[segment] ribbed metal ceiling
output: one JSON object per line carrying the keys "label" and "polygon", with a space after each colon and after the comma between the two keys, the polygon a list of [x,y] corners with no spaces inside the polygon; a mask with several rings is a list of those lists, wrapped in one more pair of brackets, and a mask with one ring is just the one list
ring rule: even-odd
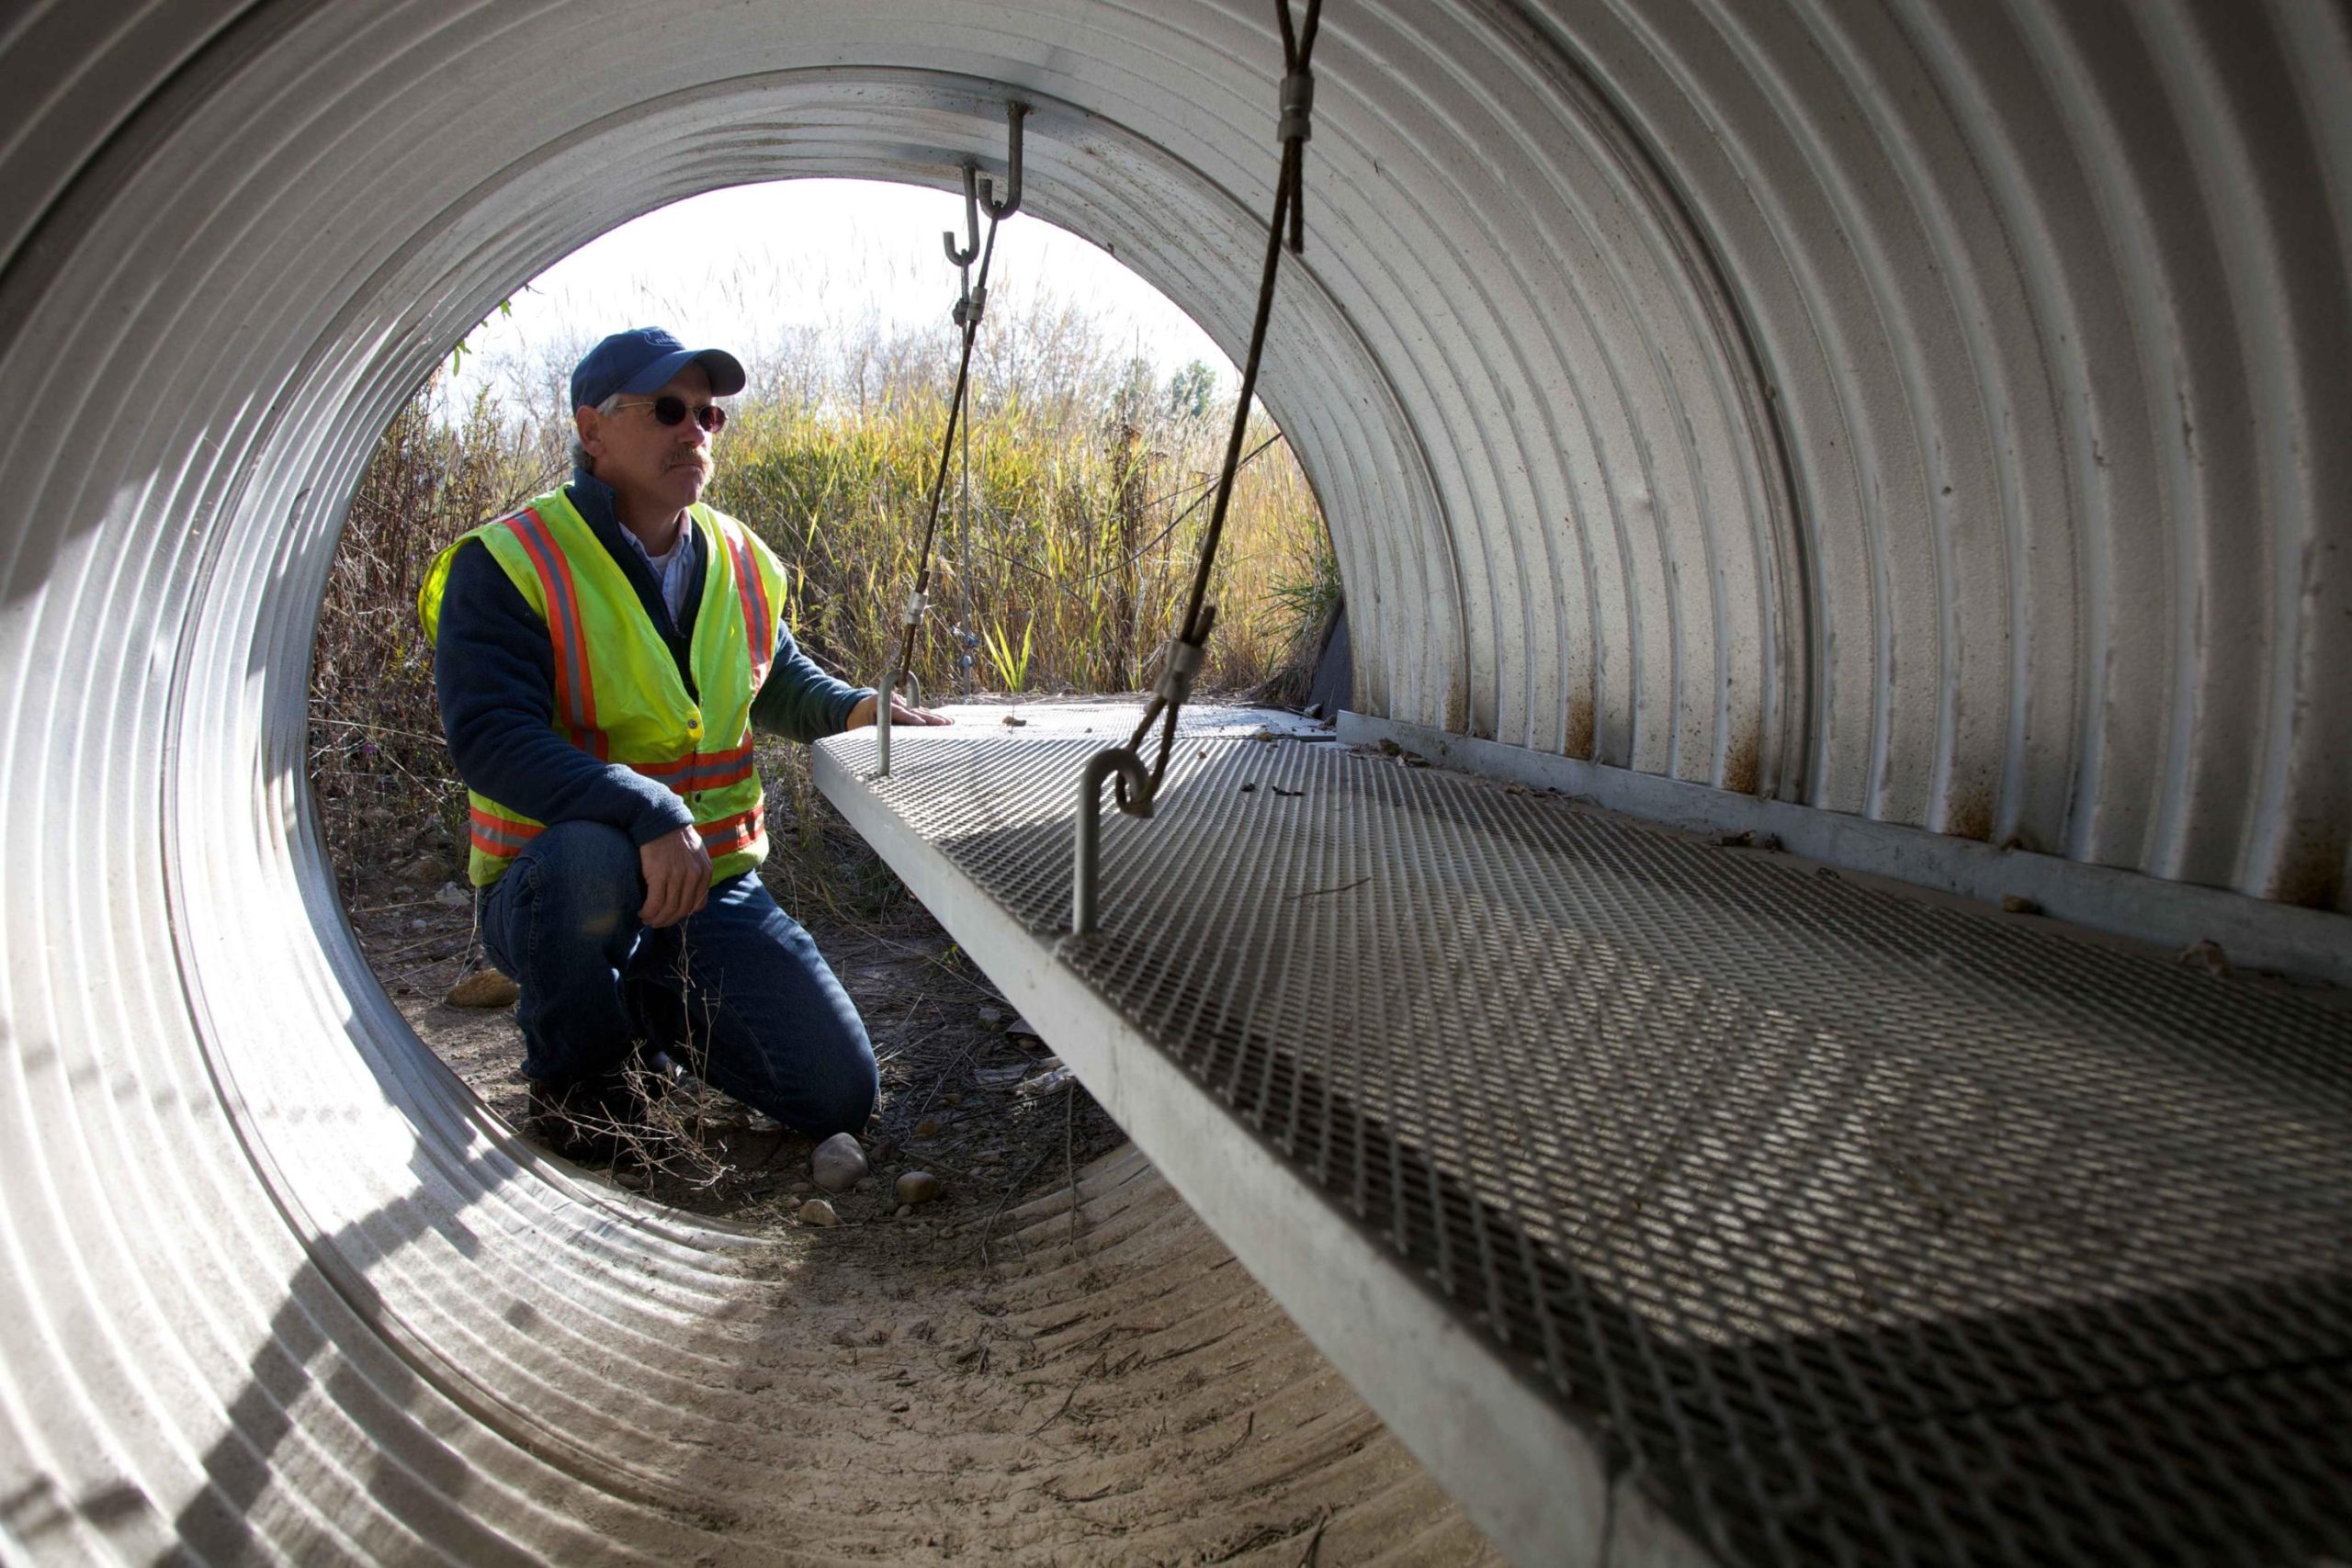
{"label": "ribbed metal ceiling", "polygon": [[[638,1503],[672,1483],[652,1416],[720,1446],[760,1439],[680,1403],[678,1334],[741,1296],[727,1237],[589,1199],[523,1156],[413,1041],[345,933],[301,786],[305,658],[341,508],[377,430],[446,348],[519,280],[627,217],[717,185],[823,173],[945,184],[966,155],[996,156],[1006,93],[1029,100],[1028,209],[1100,241],[1235,344],[1274,166],[1272,6],[1232,0],[999,2],[51,0],[0,23],[0,773],[10,827],[0,1000],[0,1492],[37,1477],[84,1506],[57,1549],[150,1554],[175,1532],[401,1555],[425,1542],[471,1555],[481,1518],[527,1551],[670,1551],[694,1533]],[[2266,5],[1329,0],[1309,177],[1307,254],[1284,280],[1264,385],[1332,520],[1358,643],[1358,705],[1393,718],[2290,901],[2344,908],[2352,823],[2352,457],[2342,390],[2352,358],[2352,32],[2336,6]]]}

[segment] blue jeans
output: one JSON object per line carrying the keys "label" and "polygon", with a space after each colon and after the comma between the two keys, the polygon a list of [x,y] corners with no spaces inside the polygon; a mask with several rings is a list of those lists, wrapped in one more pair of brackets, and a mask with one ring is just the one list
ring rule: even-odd
{"label": "blue jeans", "polygon": [[624,1064],[639,1043],[668,1050],[711,1086],[812,1137],[863,1130],[878,1095],[877,1068],[867,1034],[854,1005],[803,928],[786,915],[752,872],[714,885],[706,907],[672,928],[648,929],[637,917],[647,895],[637,848],[621,830],[595,822],[554,823],[531,842],[482,900],[482,936],[489,958],[519,985],[526,1077],[553,1086],[611,1071]]}

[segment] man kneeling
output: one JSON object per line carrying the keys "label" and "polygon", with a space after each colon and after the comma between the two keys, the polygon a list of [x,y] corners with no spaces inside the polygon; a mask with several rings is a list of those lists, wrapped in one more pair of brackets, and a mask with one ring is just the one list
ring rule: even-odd
{"label": "man kneeling", "polygon": [[[752,730],[808,740],[873,722],[876,694],[833,679],[800,651],[779,613],[786,588],[780,563],[749,528],[699,502],[726,412],[714,400],[741,390],[745,373],[726,352],[687,349],[658,328],[608,336],[572,372],[576,467],[571,483],[466,535],[432,562],[418,604],[436,654],[436,693],[453,761],[469,789],[470,879],[480,889],[487,954],[521,989],[518,1011],[535,1114],[557,1145],[587,1153],[586,1131],[635,1120],[628,1069],[662,1053],[690,1057],[707,1083],[812,1138],[864,1129],[877,1095],[876,1066],[862,1020],[805,931],[774,901],[754,871],[768,851]],[[944,724],[945,717],[894,702],[894,723]]]}

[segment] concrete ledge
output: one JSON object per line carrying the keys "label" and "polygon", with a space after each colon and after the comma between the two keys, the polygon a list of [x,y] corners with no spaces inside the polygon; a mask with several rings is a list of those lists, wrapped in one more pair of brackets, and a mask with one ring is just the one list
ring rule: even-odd
{"label": "concrete ledge", "polygon": [[1386,740],[1452,768],[1589,798],[1604,808],[1694,832],[1770,832],[1791,852],[1843,869],[1885,876],[1937,891],[1996,904],[2006,895],[2026,897],[2059,919],[2174,949],[2210,940],[2222,945],[2233,964],[2352,988],[2352,917],[2020,851],[2005,851],[1982,842],[1647,774],[1346,711],[1339,718],[1339,738],[1351,745]]}

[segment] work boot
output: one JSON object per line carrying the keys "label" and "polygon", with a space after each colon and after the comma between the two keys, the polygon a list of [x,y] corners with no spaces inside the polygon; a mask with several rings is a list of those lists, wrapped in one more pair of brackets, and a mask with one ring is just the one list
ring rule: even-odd
{"label": "work boot", "polygon": [[650,1097],[659,1098],[673,1090],[688,1087],[694,1080],[683,1063],[665,1049],[649,1046],[640,1048],[640,1060],[649,1077],[647,1091]]}
{"label": "work boot", "polygon": [[560,1081],[530,1080],[526,1130],[546,1143],[552,1151],[582,1164],[609,1161],[643,1129],[643,1104],[620,1071],[613,1070]]}

